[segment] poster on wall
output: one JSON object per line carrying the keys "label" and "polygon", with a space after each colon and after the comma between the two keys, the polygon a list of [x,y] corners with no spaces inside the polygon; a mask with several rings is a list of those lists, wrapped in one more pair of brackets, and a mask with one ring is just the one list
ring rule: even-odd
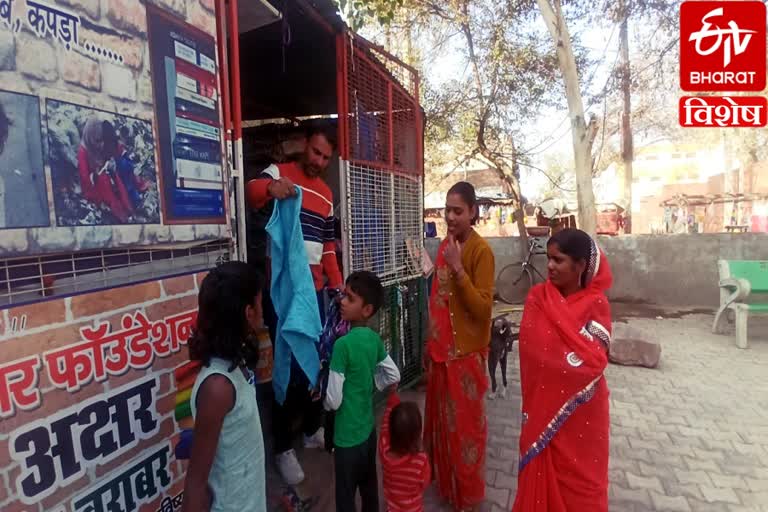
{"label": "poster on wall", "polygon": [[180,507],[186,464],[174,455],[188,415],[190,387],[196,372],[183,371],[189,367],[187,343],[196,319],[197,289],[205,274],[189,274],[8,309],[0,326],[0,347],[4,356],[0,366],[0,473],[4,487],[0,500],[0,510],[42,510],[56,512],[176,510]]}
{"label": "poster on wall", "polygon": [[49,226],[50,222],[43,159],[43,152],[40,125],[40,110],[38,98],[30,95],[0,91],[0,229]]}
{"label": "poster on wall", "polygon": [[150,56],[159,147],[159,160],[162,173],[164,215],[167,223],[225,222],[224,199],[224,185],[221,148],[221,128],[216,76],[216,46],[213,37],[157,8],[147,5]]}
{"label": "poster on wall", "polygon": [[[175,23],[194,21],[199,56],[195,66],[180,57],[172,105],[179,104],[173,140],[154,124],[158,107],[168,112],[168,103],[154,104],[146,2],[99,2],[71,0],[0,0],[0,259],[180,243],[197,243],[232,238],[230,225],[223,223],[227,182],[223,177],[217,91],[214,65],[216,24],[214,4],[206,0],[183,2],[174,11]],[[180,163],[171,170],[171,180],[164,180],[159,166],[170,150]],[[164,157],[160,153],[159,133],[169,145]]]}
{"label": "poster on wall", "polygon": [[155,148],[151,122],[49,99],[46,103],[48,138],[48,160],[52,177],[57,225],[69,226],[131,224],[151,224],[160,222],[157,180],[155,165]]}

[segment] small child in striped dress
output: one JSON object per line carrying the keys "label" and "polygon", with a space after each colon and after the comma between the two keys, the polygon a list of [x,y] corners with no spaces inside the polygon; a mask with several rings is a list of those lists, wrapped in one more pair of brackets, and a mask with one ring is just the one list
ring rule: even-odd
{"label": "small child in striped dress", "polygon": [[422,418],[417,404],[410,402],[401,402],[393,386],[383,418],[379,443],[379,455],[383,473],[383,483],[387,512],[423,512],[423,494],[431,481],[431,471],[427,454],[421,449],[422,427]]}

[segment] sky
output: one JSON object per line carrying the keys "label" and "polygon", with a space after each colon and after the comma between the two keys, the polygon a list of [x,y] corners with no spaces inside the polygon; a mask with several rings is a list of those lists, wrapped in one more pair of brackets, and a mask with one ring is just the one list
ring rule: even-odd
{"label": "sky", "polygon": [[[572,162],[572,146],[567,109],[548,108],[541,111],[540,115],[533,121],[527,138],[523,143],[523,148],[532,153],[532,164],[538,167],[545,167],[544,156],[553,156],[562,162]],[[582,93],[588,96],[597,94],[603,89],[617,60],[619,31],[617,26],[599,27],[571,26],[572,32],[578,32],[580,36],[579,44],[586,49],[591,60],[599,63],[581,75]],[[463,56],[464,42],[460,34],[449,40],[448,45],[435,52],[424,55],[424,60],[431,63],[425,71],[431,84],[437,87],[442,83],[458,76],[468,76],[471,72]],[[536,197],[550,181],[536,169],[524,168],[521,176],[523,193],[530,197]],[[534,22],[539,24],[542,39],[552,45],[551,39],[541,18],[536,18]],[[602,117],[602,105],[596,105],[592,111]],[[363,33],[368,37],[376,38],[376,33]],[[633,53],[632,37],[630,34],[630,54]]]}

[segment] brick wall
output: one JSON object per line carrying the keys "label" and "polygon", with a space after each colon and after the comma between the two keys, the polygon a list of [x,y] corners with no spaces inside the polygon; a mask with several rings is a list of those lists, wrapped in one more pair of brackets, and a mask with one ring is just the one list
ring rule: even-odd
{"label": "brick wall", "polygon": [[[163,357],[156,354],[148,368],[128,369],[118,375],[107,374],[102,380],[92,379],[75,392],[57,387],[45,362],[46,357],[56,350],[82,343],[84,330],[108,323],[110,328],[100,338],[124,332],[126,315],[136,318],[142,314],[153,325],[196,309],[197,290],[205,274],[189,274],[162,280],[112,289],[0,311],[0,349],[3,355],[0,365],[0,397],[7,396],[14,382],[18,382],[19,374],[3,374],[2,365],[38,355],[41,361],[34,383],[26,390],[39,392],[39,402],[26,410],[17,406],[0,420],[0,510],[7,512],[23,511],[34,512],[52,511],[75,512],[72,503],[79,497],[109,480],[122,471],[165,446],[169,446],[166,470],[170,479],[168,485],[127,510],[157,511],[164,497],[177,496],[183,489],[184,464],[173,457],[172,452],[179,431],[174,415],[176,400],[176,384],[173,369],[187,362],[187,351],[184,338],[175,353],[171,351]],[[25,499],[34,503],[24,503],[19,479],[30,466],[27,460],[11,453],[23,444],[13,439],[37,426],[48,428],[71,411],[83,410],[94,401],[105,400],[124,389],[149,379],[155,381],[152,393],[152,406],[156,420],[150,436],[139,437],[123,451],[111,454],[98,460],[81,461],[80,476],[76,475],[61,485],[61,478],[39,499]],[[86,432],[88,425],[94,425],[94,417],[88,416],[80,426],[72,430],[79,452],[85,453],[87,440],[95,438]],[[152,331],[148,338],[155,343],[171,339],[172,331]],[[113,427],[114,415],[97,433],[101,434]],[[120,338],[128,346],[137,335],[130,334]],[[112,408],[111,413],[116,415],[118,409]],[[56,454],[49,449],[47,455]]]}
{"label": "brick wall", "polygon": [[[14,0],[12,4],[13,19],[21,20],[19,32],[0,21],[0,90],[34,95],[40,98],[43,141],[47,141],[45,99],[54,99],[138,118],[152,122],[154,117],[145,3],[137,0],[40,0],[42,4],[60,7],[80,17],[78,29],[79,44],[69,50],[53,36],[40,37],[26,24],[26,0]],[[187,242],[191,240],[229,238],[231,233],[228,225],[165,226],[161,224],[122,226],[56,227],[52,191],[50,168],[46,167],[51,228],[3,229],[0,244],[0,258],[23,256],[33,253],[65,252],[97,248],[142,245],[156,243]],[[156,4],[215,37],[216,30],[213,0],[153,0]],[[88,44],[119,52],[124,62],[119,64],[86,49]]]}

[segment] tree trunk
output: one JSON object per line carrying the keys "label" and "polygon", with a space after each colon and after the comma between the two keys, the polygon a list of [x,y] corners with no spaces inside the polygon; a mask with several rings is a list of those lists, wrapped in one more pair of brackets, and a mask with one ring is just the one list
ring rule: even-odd
{"label": "tree trunk", "polygon": [[563,75],[570,118],[576,177],[576,187],[580,228],[593,236],[596,234],[596,212],[594,194],[592,184],[592,169],[591,144],[587,129],[577,67],[569,34],[561,8],[559,0],[536,0],[548,29],[554,41],[560,69]]}
{"label": "tree trunk", "polygon": [[622,157],[624,165],[624,197],[626,205],[624,225],[624,232],[630,235],[632,228],[632,194],[633,172],[633,137],[631,127],[631,73],[629,57],[628,26],[629,10],[624,0],[623,7],[623,17],[620,29],[620,61],[621,85],[623,98],[622,129]]}
{"label": "tree trunk", "polygon": [[511,193],[516,206],[518,228],[521,239],[521,256],[524,260],[527,255],[527,246],[528,238],[523,219],[524,206],[519,177],[519,167],[515,156],[511,166],[504,158],[499,156],[489,149],[485,141],[485,131],[491,112],[491,105],[494,101],[493,94],[486,94],[474,46],[474,41],[469,21],[469,8],[466,1],[462,6],[462,12],[464,19],[461,28],[466,40],[469,57],[472,67],[476,94],[480,101],[481,108],[478,118],[477,147],[480,155],[493,165],[503,183]]}

